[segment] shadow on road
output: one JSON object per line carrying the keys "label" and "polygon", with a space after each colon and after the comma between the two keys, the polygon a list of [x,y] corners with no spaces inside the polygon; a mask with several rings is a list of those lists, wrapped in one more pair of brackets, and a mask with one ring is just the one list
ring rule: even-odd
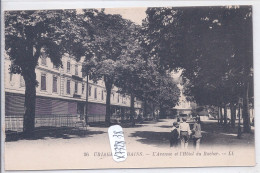
{"label": "shadow on road", "polygon": [[158,121],[152,120],[154,121],[145,121],[141,123],[144,124],[156,124],[162,122],[166,122],[162,120],[156,120]]}
{"label": "shadow on road", "polygon": [[133,133],[132,133],[130,137],[138,137],[143,139],[138,139],[136,140],[144,144],[160,146],[164,145],[168,145],[170,146],[169,140],[170,138],[170,132],[160,132],[144,131],[137,131]]}
{"label": "shadow on road", "polygon": [[173,126],[167,125],[160,125],[162,126],[158,126],[156,127],[167,128],[173,128]]}
{"label": "shadow on road", "polygon": [[67,127],[59,127],[55,128],[47,127],[38,127],[40,128],[36,128],[35,131],[34,136],[32,136],[29,138],[25,138],[22,133],[7,133],[6,136],[6,142],[9,142],[21,140],[37,140],[47,138],[53,138],[68,139],[75,138],[88,137],[92,137],[92,136],[104,133],[103,131],[94,131],[84,130]]}
{"label": "shadow on road", "polygon": [[[207,147],[229,146],[233,146],[231,147],[238,146],[254,146],[254,135],[253,133],[245,134],[242,135],[242,139],[238,139],[237,136],[237,128],[232,128],[230,127],[224,128],[216,123],[214,122],[203,122],[202,125],[202,132],[201,145]],[[160,129],[158,129],[158,131],[145,131],[136,131],[133,133],[131,133],[130,137],[137,137],[137,141],[143,144],[152,145],[154,145],[158,147],[166,147],[170,145],[169,143],[171,126],[166,125],[156,126],[160,128],[161,128],[163,132],[162,133]],[[190,136],[189,142],[189,146],[192,146],[193,142],[192,136],[191,138]],[[164,132],[166,128],[169,128],[168,132]]]}
{"label": "shadow on road", "polygon": [[106,124],[102,122],[98,123],[100,122],[96,123],[90,123],[89,125],[90,127],[105,128],[109,128],[111,126],[115,125],[119,125],[123,128],[139,128],[145,126],[141,124],[137,124],[137,123],[134,125],[133,126],[131,122],[123,123],[118,123],[120,124],[116,123],[112,123],[109,125]]}
{"label": "shadow on road", "polygon": [[215,122],[203,122],[202,125],[202,137],[201,142],[202,146],[224,146],[222,145],[229,146],[254,146],[254,133],[244,133],[242,134],[242,138],[240,139],[237,138],[238,127],[223,126],[219,125]]}

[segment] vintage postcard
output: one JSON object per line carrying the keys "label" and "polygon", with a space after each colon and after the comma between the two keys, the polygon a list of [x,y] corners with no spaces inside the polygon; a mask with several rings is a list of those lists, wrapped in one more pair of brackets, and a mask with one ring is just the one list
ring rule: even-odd
{"label": "vintage postcard", "polygon": [[2,59],[4,64],[4,117],[3,128],[5,135],[4,170],[38,170],[83,169],[136,168],[236,166],[255,166],[255,145],[253,44],[253,13],[251,5],[230,5],[226,6],[145,7],[131,8],[99,8],[36,10],[4,10],[4,51]]}

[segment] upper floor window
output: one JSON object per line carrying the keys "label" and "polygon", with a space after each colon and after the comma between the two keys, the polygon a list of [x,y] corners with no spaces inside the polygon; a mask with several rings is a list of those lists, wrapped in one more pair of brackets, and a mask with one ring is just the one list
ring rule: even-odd
{"label": "upper floor window", "polygon": [[88,95],[91,96],[91,94],[92,90],[91,92],[92,87],[90,86],[89,85]]}
{"label": "upper floor window", "polygon": [[70,94],[70,80],[67,80],[67,94]]}
{"label": "upper floor window", "polygon": [[89,80],[92,80],[93,78],[92,74],[89,74]]}
{"label": "upper floor window", "polygon": [[78,65],[75,65],[75,75],[78,75]]}
{"label": "upper floor window", "polygon": [[97,88],[95,88],[94,91],[94,98],[97,99]]}
{"label": "upper floor window", "polygon": [[20,87],[24,87],[25,86],[25,82],[23,76],[20,76]]}
{"label": "upper floor window", "polygon": [[41,65],[42,65],[46,66],[47,64],[47,57],[45,52],[42,52],[41,57]]}
{"label": "upper floor window", "polygon": [[53,76],[53,88],[52,89],[55,94],[57,91],[57,76]]}
{"label": "upper floor window", "polygon": [[45,92],[46,88],[46,74],[42,74],[41,77],[41,90],[44,90]]}
{"label": "upper floor window", "polygon": [[118,96],[117,101],[119,104],[120,95],[119,93]]}
{"label": "upper floor window", "polygon": [[101,98],[103,101],[104,99],[104,91],[102,89]]}
{"label": "upper floor window", "polygon": [[84,88],[85,84],[83,82],[82,84],[82,95],[84,92],[84,90],[85,86]]}
{"label": "upper floor window", "polygon": [[10,71],[9,74],[10,76],[9,81],[11,82],[13,78],[13,75]]}
{"label": "upper floor window", "polygon": [[54,69],[58,69],[58,66],[54,64],[53,63],[53,67]]}
{"label": "upper floor window", "polygon": [[79,93],[78,92],[78,82],[75,82],[75,94]]}
{"label": "upper floor window", "polygon": [[67,63],[67,72],[70,72],[70,68],[71,66],[69,60]]}

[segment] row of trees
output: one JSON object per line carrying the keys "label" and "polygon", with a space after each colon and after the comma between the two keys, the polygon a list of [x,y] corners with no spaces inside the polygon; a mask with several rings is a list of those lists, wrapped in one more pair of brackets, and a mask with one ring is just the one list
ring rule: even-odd
{"label": "row of trees", "polygon": [[[98,10],[81,10],[29,11],[14,11],[5,13],[5,29],[6,51],[12,62],[10,69],[12,73],[19,73],[24,77],[26,86],[25,99],[24,132],[29,133],[33,131],[34,127],[36,89],[37,85],[35,70],[40,56],[43,50],[55,65],[62,66],[61,61],[62,54],[66,53],[78,60],[83,56],[85,57],[83,72],[92,76],[94,81],[104,79],[107,93],[106,104],[106,122],[110,124],[110,97],[113,86],[119,87],[121,93],[131,95],[131,119],[134,125],[134,97],[142,100],[144,104],[144,114],[146,114],[147,103],[160,108],[160,113],[165,115],[165,110],[176,105],[180,93],[178,88],[170,75],[171,71],[181,69],[185,88],[185,94],[201,105],[213,105],[225,110],[229,106],[231,110],[231,120],[233,127],[235,123],[235,112],[238,105],[238,98],[243,98],[243,120],[245,132],[250,132],[249,104],[253,105],[253,75],[252,70],[253,66],[252,33],[252,8],[247,6],[227,6],[223,7],[200,7],[178,8],[148,8],[146,12],[147,16],[141,27],[128,20],[124,19],[119,15],[106,14],[104,9]],[[226,110],[224,115],[220,117],[222,123],[227,124]]]}
{"label": "row of trees", "polygon": [[253,103],[253,70],[252,19],[252,8],[249,6],[227,6],[223,7],[200,7],[178,8],[149,8],[147,11],[147,16],[145,24],[145,29],[147,36],[147,48],[151,54],[159,59],[161,65],[166,69],[183,69],[182,75],[184,80],[185,90],[185,94],[189,96],[191,100],[195,100],[199,105],[212,105],[217,107],[221,110],[224,109],[224,115],[221,114],[220,119],[221,123],[227,124],[227,107],[231,108],[231,123],[234,128],[235,124],[235,116],[239,98],[243,98],[243,118],[244,132],[251,132],[250,126],[249,105]]}
{"label": "row of trees", "polygon": [[104,80],[107,94],[106,103],[106,122],[110,125],[110,97],[113,86],[116,86],[120,88],[119,92],[130,95],[131,97],[131,118],[133,126],[134,124],[134,98],[137,98],[147,103],[147,101],[154,103],[154,107],[160,107],[162,113],[167,108],[171,108],[178,102],[179,90],[169,73],[169,71],[162,69],[157,59],[152,56],[142,44],[145,42],[142,28],[128,20],[123,19],[120,15],[114,15],[106,14],[103,8],[102,10],[66,10],[44,11],[13,11],[5,12],[5,50],[12,63],[10,69],[11,73],[17,73],[22,75],[25,81],[25,101],[24,128],[24,134],[30,136],[34,130],[35,120],[36,88],[38,84],[35,71],[40,57],[43,52],[48,55],[54,65],[62,67],[61,59],[63,54],[67,53],[78,61],[83,55],[85,59],[83,70],[87,75],[91,75],[94,81]]}

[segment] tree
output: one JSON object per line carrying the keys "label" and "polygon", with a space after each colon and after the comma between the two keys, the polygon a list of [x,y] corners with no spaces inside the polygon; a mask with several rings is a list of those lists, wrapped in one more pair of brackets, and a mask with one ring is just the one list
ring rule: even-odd
{"label": "tree", "polygon": [[134,120],[135,110],[134,105],[134,101],[136,97],[141,98],[141,96],[143,92],[142,83],[143,85],[142,76],[144,75],[145,67],[146,63],[142,55],[145,55],[142,51],[141,45],[139,43],[139,33],[140,27],[137,26],[133,24],[131,26],[131,34],[128,40],[127,41],[127,48],[117,62],[116,68],[117,74],[115,82],[115,86],[119,87],[119,92],[130,95],[130,119],[133,126],[135,124]]}
{"label": "tree", "polygon": [[67,53],[79,60],[82,55],[86,51],[85,49],[81,50],[81,40],[85,39],[85,42],[91,39],[90,35],[91,31],[84,28],[89,25],[83,22],[93,16],[95,11],[89,10],[83,18],[82,15],[75,10],[39,10],[35,11],[7,11],[5,14],[5,49],[7,54],[10,58],[12,64],[10,68],[11,73],[17,73],[22,75],[25,81],[25,109],[23,130],[25,135],[31,136],[35,125],[35,113],[36,91],[37,84],[35,69],[38,64],[38,61],[41,55],[44,54],[49,57],[53,64],[57,66],[62,66],[61,58],[64,53]]}
{"label": "tree", "polygon": [[[203,7],[181,8],[150,8],[147,10],[146,27],[146,34],[148,39],[146,43],[150,53],[159,59],[162,66],[166,69],[183,68],[183,76],[189,84],[187,85],[186,94],[192,95],[196,102],[201,104],[214,105],[221,107],[225,107],[228,105],[235,105],[239,97],[244,96],[244,102],[243,116],[244,120],[244,132],[250,132],[248,109],[248,94],[252,89],[252,85],[248,79],[252,78],[252,26],[251,7],[247,6],[227,6],[225,7]],[[226,124],[226,115],[224,121]]]}
{"label": "tree", "polygon": [[35,113],[36,91],[36,87],[38,83],[36,77],[35,69],[38,64],[38,60],[43,52],[49,56],[54,65],[61,66],[61,59],[63,51],[62,46],[62,37],[64,36],[64,32],[62,28],[66,25],[64,22],[67,18],[66,12],[62,10],[50,11],[44,11],[41,10],[37,11],[9,11],[5,12],[5,48],[6,52],[10,59],[12,63],[10,69],[11,73],[15,73],[20,74],[23,76],[25,83],[25,111],[23,125],[23,130],[25,135],[31,136],[34,129],[35,123]]}
{"label": "tree", "polygon": [[86,45],[86,47],[89,47],[91,51],[88,52],[85,59],[85,65],[83,71],[87,72],[87,73],[91,74],[93,80],[97,81],[101,79],[104,79],[106,90],[107,95],[106,96],[106,118],[105,120],[108,125],[110,124],[110,113],[111,115],[110,106],[110,101],[111,91],[113,86],[116,81],[117,77],[117,73],[116,69],[117,69],[118,62],[123,55],[127,48],[127,46],[131,30],[132,23],[128,20],[122,19],[121,15],[113,15],[107,14],[103,11],[99,12],[91,22],[93,40],[92,39],[91,45]]}

